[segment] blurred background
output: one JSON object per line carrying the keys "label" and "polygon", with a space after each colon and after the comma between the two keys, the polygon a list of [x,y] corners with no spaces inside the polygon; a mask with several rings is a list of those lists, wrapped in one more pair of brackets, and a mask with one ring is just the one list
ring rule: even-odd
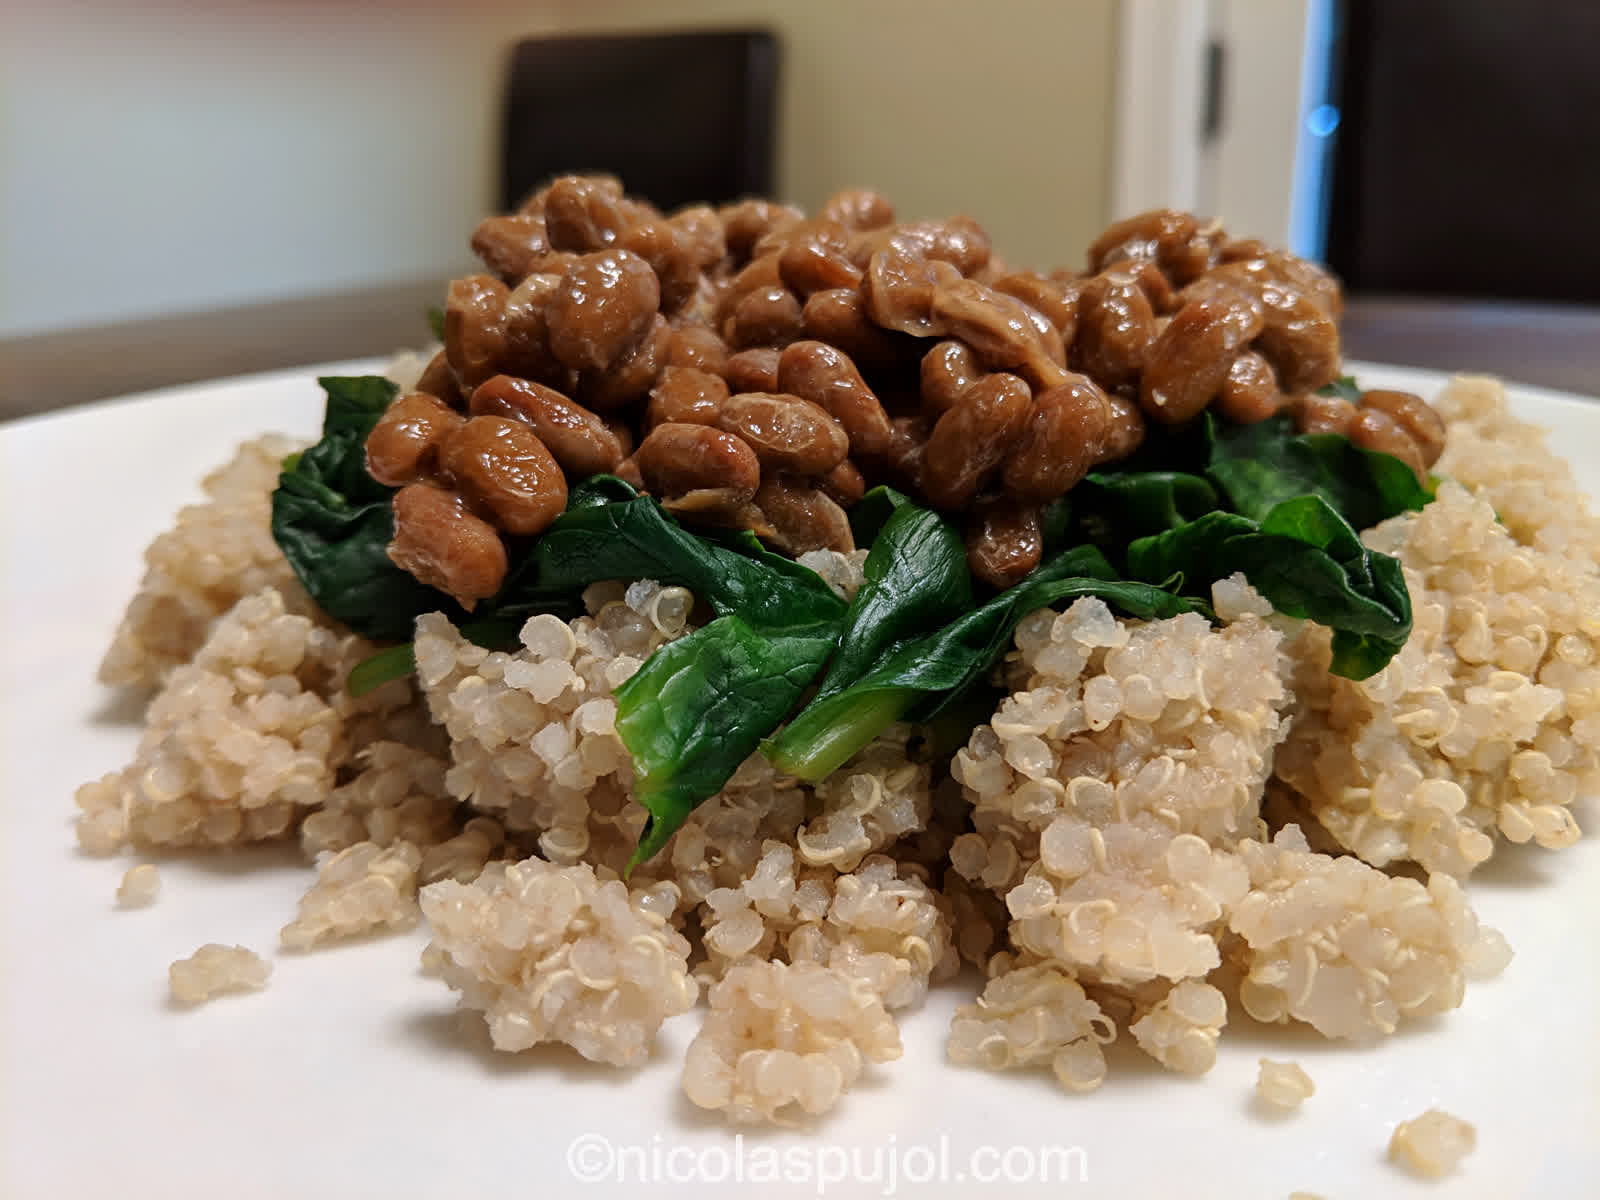
{"label": "blurred background", "polygon": [[9,0],[0,30],[0,416],[190,379],[385,351],[427,338],[421,314],[449,277],[474,269],[466,241],[475,223],[554,171],[607,168],[662,205],[764,190],[809,208],[843,185],[884,190],[904,217],[974,214],[1009,261],[1043,267],[1080,263],[1086,243],[1114,217],[1164,204],[1220,216],[1229,227],[1329,261],[1353,294],[1346,344],[1358,356],[1484,371],[1600,393],[1600,72],[1600,6],[1589,0],[956,0],[462,0],[452,5],[409,0]]}

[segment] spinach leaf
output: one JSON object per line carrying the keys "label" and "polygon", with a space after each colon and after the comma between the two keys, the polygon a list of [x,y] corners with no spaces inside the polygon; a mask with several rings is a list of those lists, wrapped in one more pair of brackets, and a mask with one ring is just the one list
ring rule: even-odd
{"label": "spinach leaf", "polygon": [[[594,581],[652,579],[668,586],[685,586],[719,615],[738,614],[753,626],[774,628],[840,619],[845,606],[812,569],[763,548],[754,537],[733,542],[739,549],[702,538],[682,528],[649,496],[602,502],[592,495],[571,506],[533,544],[500,592],[487,603],[492,614],[506,620],[546,611],[553,601],[570,601]],[[615,480],[604,487],[626,487]]]}
{"label": "spinach leaf", "polygon": [[770,731],[792,710],[837,643],[837,621],[774,629],[754,626],[738,615],[728,614],[657,650],[637,673],[614,692],[618,707],[616,729],[634,761],[633,797],[651,814],[629,868],[655,855],[698,805],[717,792]]}
{"label": "spinach leaf", "polygon": [[777,737],[762,745],[763,752],[781,769],[809,781],[820,781],[896,720],[932,721],[960,700],[969,688],[980,685],[1009,643],[1018,622],[1039,608],[1087,595],[1097,596],[1133,618],[1154,619],[1191,611],[1210,614],[1204,602],[1173,594],[1150,584],[1120,580],[1102,554],[1092,546],[1080,546],[1056,555],[1023,581],[942,628],[895,646],[870,670],[841,691],[814,699]]}
{"label": "spinach leaf", "polygon": [[395,385],[380,377],[324,377],[318,380],[327,395],[322,438],[286,464],[272,499],[271,532],[296,574],[319,607],[360,634],[378,640],[409,639],[416,615],[441,609],[459,620],[462,611],[443,595],[390,562],[385,551],[394,532],[389,489],[373,480],[365,468],[365,439],[396,392]]}
{"label": "spinach leaf", "polygon": [[799,764],[819,779],[839,766],[904,711],[895,699],[881,695],[865,706],[852,701],[847,707],[851,721],[836,721],[826,701],[845,692],[892,652],[940,627],[973,605],[972,586],[962,537],[955,527],[934,511],[903,502],[889,511],[863,565],[864,581],[847,610],[838,647],[816,696],[803,715],[763,746],[763,754],[786,771]]}
{"label": "spinach leaf", "polygon": [[859,545],[872,546],[886,523],[895,512],[912,503],[906,495],[886,485],[880,485],[871,489],[854,505],[850,508],[847,515],[855,542]]}
{"label": "spinach leaf", "polygon": [[1219,496],[1213,485],[1200,475],[1170,470],[1091,472],[1070,494],[1073,505],[1072,535],[1064,543],[1070,545],[1080,541],[1098,546],[1114,561],[1119,561],[1130,540],[1177,527],[1219,506]]}
{"label": "spinach leaf", "polygon": [[718,615],[707,625],[658,649],[618,691],[616,728],[635,765],[634,798],[650,812],[650,821],[631,861],[635,865],[656,854],[698,804],[716,793],[765,736],[790,713],[836,647],[845,606],[813,570],[764,549],[754,537],[720,544],[685,531],[651,498],[616,499],[625,483],[597,481],[533,545],[514,578],[492,602],[497,619],[513,619],[574,600],[588,584],[604,579],[648,579],[688,588]]}
{"label": "spinach leaf", "polygon": [[436,341],[443,342],[445,338],[445,312],[441,306],[431,305],[426,308],[426,318],[429,330]]}
{"label": "spinach leaf", "polygon": [[1215,580],[1240,570],[1280,613],[1318,621],[1334,630],[1333,673],[1356,679],[1367,678],[1385,664],[1408,639],[1412,621],[1410,601],[1398,561],[1364,547],[1354,529],[1321,496],[1310,494],[1283,501],[1269,510],[1259,522],[1239,513],[1213,512],[1178,528],[1132,542],[1126,551],[1129,574],[1144,580],[1175,580],[1178,591],[1203,594]]}
{"label": "spinach leaf", "polygon": [[962,537],[952,524],[931,510],[908,504],[896,510],[884,525],[863,565],[864,581],[847,610],[839,646],[820,687],[819,698],[836,693],[867,672],[890,647],[935,628],[972,607],[972,584]]}
{"label": "spinach leaf", "polygon": [[1356,529],[1364,529],[1406,510],[1421,510],[1433,497],[1404,463],[1388,454],[1362,449],[1338,434],[1295,434],[1290,415],[1284,414],[1251,425],[1224,425],[1208,419],[1211,450],[1206,472],[1236,511],[1258,520],[1280,503],[1307,494],[1319,496]]}

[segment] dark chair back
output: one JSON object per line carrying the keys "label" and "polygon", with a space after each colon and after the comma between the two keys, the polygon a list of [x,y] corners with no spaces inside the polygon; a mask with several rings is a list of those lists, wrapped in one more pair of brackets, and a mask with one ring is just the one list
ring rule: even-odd
{"label": "dark chair back", "polygon": [[1600,4],[1590,0],[1344,0],[1338,127],[1329,210],[1327,258],[1353,291],[1600,302],[1600,75]]}
{"label": "dark chair back", "polygon": [[717,203],[773,190],[775,103],[779,50],[775,35],[762,31],[695,31],[661,33],[530,38],[513,47],[503,122],[501,208],[514,209],[528,193],[555,174],[600,170],[620,176],[630,194],[642,196],[666,211],[691,202]]}

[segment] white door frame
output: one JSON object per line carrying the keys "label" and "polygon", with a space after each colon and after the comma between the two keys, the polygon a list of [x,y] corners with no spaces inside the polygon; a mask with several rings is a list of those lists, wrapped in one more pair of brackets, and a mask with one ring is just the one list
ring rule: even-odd
{"label": "white door frame", "polygon": [[1201,165],[1200,122],[1203,99],[1205,52],[1210,30],[1209,0],[1120,0],[1110,204],[1113,220],[1150,208],[1169,207],[1192,210],[1198,205]]}
{"label": "white door frame", "polygon": [[[1326,95],[1326,47],[1330,33],[1332,0],[1121,0],[1115,88],[1115,112],[1109,201],[1112,219],[1155,207],[1174,207],[1226,219],[1246,217],[1247,231],[1305,254],[1318,250],[1326,141],[1306,132],[1306,116]],[[1202,141],[1208,46],[1214,37],[1225,42],[1222,125],[1219,136],[1208,144]],[[1245,131],[1241,115],[1279,120],[1278,137],[1259,137]],[[1286,36],[1298,37],[1293,64],[1267,61],[1283,53]]]}

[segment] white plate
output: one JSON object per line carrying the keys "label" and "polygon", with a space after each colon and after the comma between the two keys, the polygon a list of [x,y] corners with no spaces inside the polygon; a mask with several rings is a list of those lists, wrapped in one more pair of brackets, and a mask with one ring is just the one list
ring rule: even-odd
{"label": "white plate", "polygon": [[[166,965],[206,942],[242,943],[270,955],[309,874],[289,848],[166,859],[160,900],[148,910],[117,912],[112,893],[129,860],[94,860],[77,852],[71,828],[74,787],[129,760],[138,734],[132,711],[93,680],[96,663],[141,572],[140,551],[239,440],[270,429],[309,435],[318,427],[321,396],[308,369],[177,389],[0,427],[0,509],[4,570],[0,616],[0,921],[4,1016],[0,1031],[0,1194],[9,1197],[463,1197],[485,1187],[502,1196],[635,1194],[640,1177],[696,1196],[742,1170],[752,1195],[995,1193],[1136,1197],[1283,1197],[1300,1188],[1330,1196],[1590,1196],[1600,1175],[1596,1007],[1600,1000],[1600,845],[1593,837],[1560,854],[1504,848],[1469,887],[1482,917],[1508,935],[1517,956],[1501,979],[1471,986],[1460,1011],[1407,1029],[1372,1052],[1325,1043],[1314,1034],[1233,1024],[1209,1075],[1188,1081],[1120,1050],[1104,1087],[1088,1097],[1064,1095],[1046,1075],[995,1075],[946,1065],[941,1049],[950,1011],[970,990],[946,987],[902,1023],[905,1057],[875,1071],[812,1133],[734,1133],[681,1099],[676,1078],[696,1015],[668,1024],[655,1063],[633,1075],[590,1066],[560,1046],[511,1058],[458,1034],[451,992],[417,971],[422,932],[301,955],[276,955],[268,990],[179,1013],[166,1000]],[[1461,1172],[1437,1188],[1416,1182],[1382,1161],[1392,1125],[1435,1104],[1475,1122],[1480,1142]],[[1600,404],[1519,387],[1517,410],[1551,428],[1592,494],[1600,495]],[[1298,1058],[1318,1085],[1314,1098],[1287,1120],[1261,1119],[1250,1102],[1258,1056]],[[1443,380],[1437,373],[1363,367],[1363,381],[1430,392]],[[894,1161],[897,1179],[823,1181]],[[793,1186],[760,1185],[763,1169],[784,1170]],[[1592,829],[1598,816],[1592,801],[1578,815]],[[979,1189],[979,1175],[1018,1182]]]}

